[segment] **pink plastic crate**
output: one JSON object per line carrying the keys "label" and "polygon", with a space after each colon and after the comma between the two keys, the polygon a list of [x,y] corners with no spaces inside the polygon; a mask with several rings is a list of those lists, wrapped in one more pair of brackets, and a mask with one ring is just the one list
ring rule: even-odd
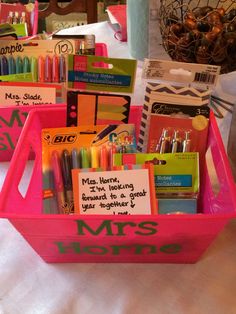
{"label": "pink plastic crate", "polygon": [[[8,219],[42,258],[47,262],[137,262],[192,263],[196,262],[226,224],[236,213],[235,187],[227,158],[214,116],[211,117],[209,135],[208,148],[212,155],[213,163],[219,182],[219,192],[215,196],[207,168],[202,170],[203,175],[201,184],[202,188],[198,214],[170,215],[135,215],[131,216],[96,215],[92,216],[76,215],[50,215],[42,214],[41,129],[47,127],[58,127],[65,126],[66,120],[66,107],[58,107],[43,109],[35,109],[30,112],[14,153],[3,187],[0,199],[0,216]],[[24,197],[20,194],[18,186],[23,174],[31,147],[36,155],[32,175],[28,189]],[[139,125],[141,114],[141,107],[132,107],[130,121]]]}
{"label": "pink plastic crate", "polygon": [[[1,107],[0,105],[0,161],[9,161],[11,158],[21,131],[27,116],[30,110],[34,108],[33,106],[19,106]],[[95,56],[108,56],[107,46],[105,43],[96,43],[95,50]],[[99,67],[107,66],[101,63],[100,62]],[[47,105],[47,108],[55,106],[53,105]],[[25,83],[22,85],[26,85],[29,83]]]}
{"label": "pink plastic crate", "polygon": [[28,30],[29,36],[32,36],[37,34],[38,28],[38,1],[36,0],[34,2],[34,9],[33,11],[29,13],[26,9],[25,5],[24,5],[20,3],[0,3],[0,21],[6,23],[7,19],[8,16],[10,11],[19,13],[26,12],[26,19],[28,26]]}

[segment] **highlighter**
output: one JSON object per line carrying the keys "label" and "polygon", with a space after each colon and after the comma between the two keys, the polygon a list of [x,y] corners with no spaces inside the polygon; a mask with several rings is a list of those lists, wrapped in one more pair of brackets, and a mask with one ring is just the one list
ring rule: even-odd
{"label": "highlighter", "polygon": [[81,168],[90,168],[90,161],[88,151],[86,148],[81,148],[80,152],[81,160]]}
{"label": "highlighter", "polygon": [[59,63],[58,56],[54,55],[52,59],[52,82],[54,83],[58,83],[59,81]]}
{"label": "highlighter", "polygon": [[15,60],[13,56],[9,56],[8,59],[8,66],[9,74],[15,74],[16,72],[16,67]]}
{"label": "highlighter", "polygon": [[32,75],[32,78],[33,82],[37,82],[38,80],[38,65],[37,58],[33,57],[31,57],[30,63],[30,67]]}
{"label": "highlighter", "polygon": [[41,55],[38,59],[38,82],[44,82],[45,76],[45,64],[44,59]]}
{"label": "highlighter", "polygon": [[51,57],[47,55],[45,58],[45,77],[44,81],[50,83],[52,82],[52,61]]}
{"label": "highlighter", "polygon": [[28,57],[26,55],[23,59],[23,73],[27,73],[31,72],[30,69],[30,62]]}
{"label": "highlighter", "polygon": [[17,56],[16,59],[16,63],[15,61],[16,65],[16,74],[24,73],[23,72],[23,65],[22,60],[20,56]]}
{"label": "highlighter", "polygon": [[6,57],[4,56],[2,56],[1,59],[0,63],[1,71],[1,75],[7,75],[9,74],[8,65],[8,61]]}

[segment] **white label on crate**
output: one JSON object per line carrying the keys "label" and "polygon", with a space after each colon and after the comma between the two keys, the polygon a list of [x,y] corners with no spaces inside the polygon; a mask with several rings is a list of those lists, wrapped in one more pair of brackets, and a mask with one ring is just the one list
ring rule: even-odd
{"label": "white label on crate", "polygon": [[137,170],[97,172],[82,172],[78,174],[78,200],[80,213],[88,215],[91,214],[112,214],[116,215],[145,214],[151,214],[150,192],[149,183],[149,176],[148,169],[137,169]]}
{"label": "white label on crate", "polygon": [[23,86],[6,86],[2,85],[1,87],[0,85],[0,106],[7,106],[11,105],[20,106],[38,105],[49,104],[55,104],[56,102],[56,88],[54,87],[45,87]]}

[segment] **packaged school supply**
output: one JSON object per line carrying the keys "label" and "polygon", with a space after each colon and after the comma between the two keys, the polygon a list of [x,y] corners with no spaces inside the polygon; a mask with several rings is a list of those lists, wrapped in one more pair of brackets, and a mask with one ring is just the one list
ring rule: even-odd
{"label": "packaged school supply", "polygon": [[[89,215],[77,214],[71,215],[49,214],[43,214],[42,169],[42,161],[41,132],[42,128],[65,127],[66,123],[66,105],[40,109],[36,109],[30,113],[14,154],[1,192],[0,205],[0,216],[8,218],[15,228],[44,261],[51,263],[62,263],[73,262],[77,263],[92,262],[112,263],[116,262],[163,263],[193,263],[199,260],[203,254],[222,229],[236,215],[236,206],[235,185],[214,115],[210,117],[209,132],[206,161],[201,183],[202,192],[198,201],[198,214],[170,215]],[[23,196],[19,190],[19,184],[26,168],[28,157],[28,152],[32,147],[36,156],[32,173],[26,192]],[[142,110],[141,106],[132,106],[130,118],[139,127]],[[208,154],[212,154],[212,163],[208,164]],[[215,184],[216,180],[218,189],[215,193]],[[212,175],[213,168],[217,180]]]}
{"label": "packaged school supply", "polygon": [[108,15],[109,20],[109,24],[112,28],[114,31],[114,37],[118,40],[123,41],[127,41],[127,22],[126,5],[111,5],[107,7],[106,11]]}
{"label": "packaged school supply", "polygon": [[73,213],[74,207],[72,196],[72,189],[71,168],[100,168],[107,170],[112,168],[112,157],[115,152],[135,151],[136,146],[134,125],[128,124],[121,124],[119,125],[91,125],[65,128],[45,129],[42,132],[42,151],[43,157],[42,161],[43,171],[44,210],[44,213]]}
{"label": "packaged school supply", "polygon": [[[37,34],[38,26],[38,2],[39,1],[35,0],[34,3],[29,3],[26,5],[24,5],[20,3],[0,3],[0,23],[5,23],[12,24],[13,27],[17,27],[17,25],[21,24],[25,29],[26,33],[30,36],[36,35]],[[19,34],[22,35],[24,34]]]}
{"label": "packaged school supply", "polygon": [[128,123],[129,114],[130,108],[131,97],[127,95],[99,93],[95,92],[88,93],[80,91],[73,91],[69,90],[67,93],[67,126],[74,126],[88,124],[92,124],[96,125],[103,124],[115,124]]}

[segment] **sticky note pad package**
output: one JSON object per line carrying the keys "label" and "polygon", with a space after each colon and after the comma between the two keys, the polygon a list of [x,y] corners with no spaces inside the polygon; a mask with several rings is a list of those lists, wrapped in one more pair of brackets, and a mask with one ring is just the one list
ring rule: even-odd
{"label": "sticky note pad package", "polygon": [[110,58],[94,56],[68,55],[68,88],[84,90],[102,91],[103,92],[107,91],[110,92],[117,92],[132,93],[134,85],[135,76],[136,72],[136,68],[137,60],[127,59]]}
{"label": "sticky note pad package", "polygon": [[112,157],[115,152],[128,151],[135,151],[136,147],[135,134],[135,129],[133,124],[122,124],[118,125],[95,125],[50,129],[43,129],[42,134],[42,154],[43,176],[44,213],[71,213],[74,211],[73,206],[71,170],[79,168],[85,169],[90,168],[100,168],[104,170],[109,170],[112,166]]}
{"label": "sticky note pad package", "polygon": [[67,126],[72,126],[88,124],[92,124],[96,125],[103,124],[115,124],[128,123],[129,114],[130,108],[131,97],[126,95],[108,94],[102,93],[100,94],[95,92],[93,93],[87,93],[79,91],[67,91]]}

